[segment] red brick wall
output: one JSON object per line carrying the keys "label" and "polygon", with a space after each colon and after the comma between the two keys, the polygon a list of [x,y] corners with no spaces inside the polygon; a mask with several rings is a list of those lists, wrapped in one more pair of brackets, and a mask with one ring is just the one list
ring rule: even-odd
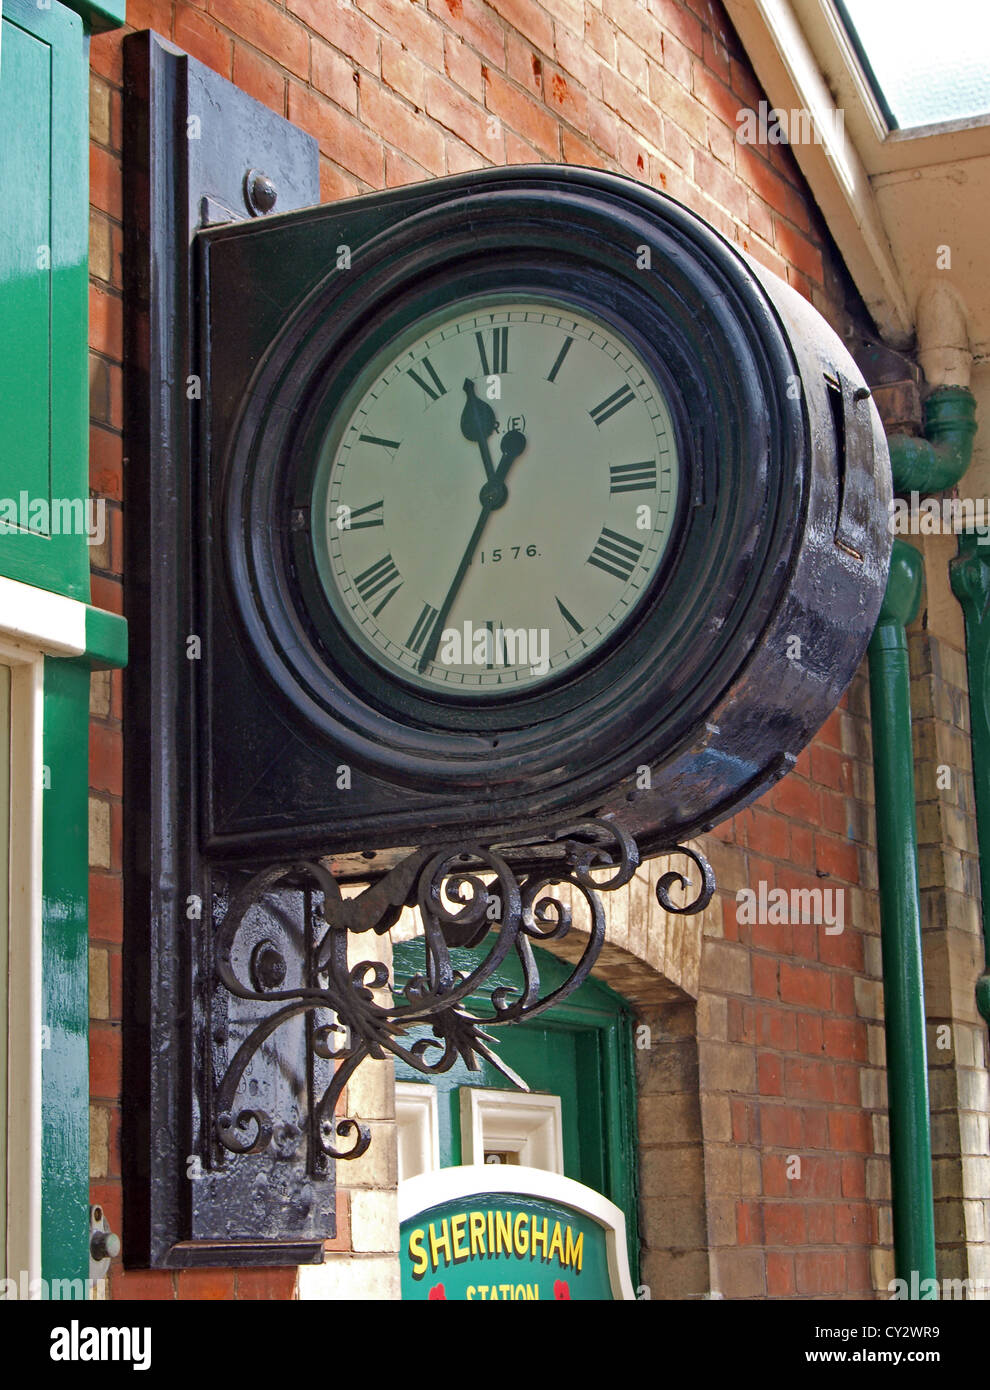
{"label": "red brick wall", "polygon": [[[128,26],[153,28],[319,139],[323,200],[492,164],[555,160],[622,170],[682,200],[816,302],[837,324],[845,319],[840,272],[812,201],[787,148],[742,146],[735,141],[736,113],[764,96],[717,0],[362,0],[130,0]],[[752,994],[729,999],[733,1044],[758,1049],[759,1087],[732,1100],[735,1142],[768,1145],[758,1189],[738,1204],[735,1252],[754,1245],[772,1251],[757,1270],[740,1263],[739,1286],[772,1293],[865,1291],[873,1215],[861,1198],[869,1126],[855,1092],[866,1026],[854,1015],[852,981],[861,963],[855,933],[823,942],[800,928],[738,931],[729,912],[724,935],[752,947]],[[93,602],[121,611],[121,507],[126,469],[121,400],[122,311],[121,36],[121,31],[92,40],[91,486],[110,503],[111,541],[94,559]],[[95,1196],[121,1231],[119,1131],[121,880],[121,677],[103,697],[94,695],[91,795],[109,814],[109,845],[94,852],[90,914],[96,978],[108,998],[92,1027]],[[728,846],[745,847],[750,878],[817,883],[816,869],[857,883],[857,852],[847,838],[847,769],[832,720],[792,778],[724,832]],[[292,1274],[210,1272],[113,1274],[113,1294],[125,1297],[286,1297]],[[799,1141],[817,1154],[805,1196],[778,1191],[776,1150]]]}
{"label": "red brick wall", "polygon": [[[877,904],[872,809],[862,797],[870,782],[866,679],[862,674],[791,773],[759,803],[713,832],[722,843],[712,851],[723,893],[723,936],[705,942],[699,1033],[703,1116],[710,1120],[708,1152],[709,1237],[718,1289],[728,1297],[873,1297],[876,1278],[870,1252],[891,1242],[884,1223],[887,1210],[886,1110],[874,1087],[882,1058]],[[737,906],[735,888],[756,888],[762,879],[770,889],[827,889],[843,893],[843,932],[834,935],[817,923],[751,924]]]}

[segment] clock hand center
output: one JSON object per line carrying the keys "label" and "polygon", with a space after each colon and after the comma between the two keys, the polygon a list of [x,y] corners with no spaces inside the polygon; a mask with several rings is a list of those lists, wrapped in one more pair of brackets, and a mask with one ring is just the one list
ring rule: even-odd
{"label": "clock hand center", "polygon": [[508,499],[508,491],[504,479],[512,464],[526,448],[527,440],[519,430],[510,430],[500,439],[501,457],[498,467],[489,481],[480,489],[479,500],[488,513],[503,507]]}

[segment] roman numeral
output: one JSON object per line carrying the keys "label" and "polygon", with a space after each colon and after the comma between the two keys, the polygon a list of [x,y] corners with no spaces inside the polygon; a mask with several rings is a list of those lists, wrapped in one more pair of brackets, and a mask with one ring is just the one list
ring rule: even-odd
{"label": "roman numeral", "polygon": [[476,333],[476,337],[483,371],[485,375],[497,375],[508,371],[508,326],[495,327],[490,330],[492,336],[491,353],[491,366],[486,351],[484,333],[480,331]]}
{"label": "roman numeral", "polygon": [[[487,650],[491,657],[486,663],[486,669],[492,670],[496,664],[495,658],[498,654],[496,650],[496,633],[505,629],[500,620],[489,620],[485,623],[488,634],[488,643]],[[506,660],[504,637],[501,644],[501,659],[497,664],[505,666]]]}
{"label": "roman numeral", "polygon": [[[353,530],[379,526],[384,526],[383,512],[384,502],[381,500],[360,508],[350,511],[350,525],[347,529]],[[358,517],[366,517],[365,520],[357,521]]]}
{"label": "roman numeral", "polygon": [[564,342],[556,359],[548,375],[547,380],[553,384],[560,369],[574,340],[573,337],[567,337]]}
{"label": "roman numeral", "polygon": [[373,611],[373,616],[377,617],[391,598],[401,585],[402,581],[390,554],[386,555],[354,578],[354,584],[362,600],[367,603],[376,595],[389,586],[393,586]]}
{"label": "roman numeral", "polygon": [[599,426],[614,415],[626,405],[635,399],[635,395],[632,389],[627,385],[622,387],[594,408],[589,413],[595,424]]}
{"label": "roman numeral", "polygon": [[428,357],[424,357],[420,365],[432,379],[432,386],[425,381],[415,370],[409,369],[406,374],[420,387],[432,401],[438,400],[441,395],[446,394],[446,389],[441,381]]}
{"label": "roman numeral", "polygon": [[555,596],[555,600],[562,617],[567,625],[573,632],[575,636],[580,636],[584,631],[583,627],[565,606],[559,598]]}
{"label": "roman numeral", "polygon": [[624,581],[628,581],[632,574],[643,550],[642,545],[604,526],[598,541],[587,562]]}
{"label": "roman numeral", "polygon": [[397,450],[400,446],[400,441],[394,441],[367,434],[361,434],[359,437],[360,441],[376,445],[391,450]]}
{"label": "roman numeral", "polygon": [[640,462],[610,465],[610,494],[640,491],[655,491],[657,487],[657,466],[654,460]]}
{"label": "roman numeral", "polygon": [[431,631],[438,615],[438,611],[426,602],[410,634],[406,644],[407,648],[418,655],[425,640]]}

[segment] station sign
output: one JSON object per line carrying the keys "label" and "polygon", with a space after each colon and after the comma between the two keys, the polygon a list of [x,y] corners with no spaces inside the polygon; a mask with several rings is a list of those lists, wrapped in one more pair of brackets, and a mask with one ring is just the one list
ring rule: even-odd
{"label": "station sign", "polygon": [[625,1217],[617,1206],[589,1187],[557,1174],[524,1166],[479,1164],[441,1169],[403,1181],[399,1188],[402,1299],[432,1301],[534,1301],[617,1300],[634,1298],[627,1257]]}

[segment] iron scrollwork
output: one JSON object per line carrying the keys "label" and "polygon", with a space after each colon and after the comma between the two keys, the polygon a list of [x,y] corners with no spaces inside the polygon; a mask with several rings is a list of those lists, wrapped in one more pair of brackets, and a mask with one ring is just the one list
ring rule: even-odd
{"label": "iron scrollwork", "polygon": [[[459,1059],[472,1071],[485,1059],[525,1090],[525,1084],[495,1053],[492,1029],[538,1016],[572,994],[590,974],[605,939],[606,919],[601,896],[630,882],[640,862],[636,842],[614,819],[602,817],[562,828],[538,844],[511,847],[474,845],[415,851],[356,897],[346,898],[327,864],[315,859],[273,866],[251,876],[231,897],[216,929],[215,974],[228,994],[252,1007],[248,1026],[213,1091],[213,1134],[222,1151],[254,1155],[307,1131],[309,1173],[326,1173],[330,1159],[354,1159],[366,1152],[371,1140],[369,1126],[336,1112],[346,1085],[365,1058],[397,1057],[426,1076],[443,1073]],[[259,1104],[237,1103],[255,1058],[277,1031],[301,1015],[306,1027],[308,1114],[301,1124],[279,1123]],[[348,940],[356,934],[389,932],[405,907],[418,907],[423,923],[424,967],[396,992],[387,967],[374,959],[348,965]],[[558,893],[564,885],[583,903],[588,922],[581,956],[561,984],[543,995],[535,946],[560,941],[572,928],[572,908]],[[248,931],[252,909],[271,905],[288,888],[306,900],[294,978],[282,947],[269,934]],[[672,870],[659,878],[655,894],[664,910],[680,913],[701,912],[715,891],[714,875],[705,858],[693,849],[678,847],[668,852],[687,855],[701,874],[701,889],[687,905],[677,906],[668,895],[672,886],[688,887],[684,875]],[[492,982],[497,970],[514,954],[522,974],[519,987]],[[473,969],[456,969],[450,953],[460,948],[484,951]],[[490,986],[483,1012],[469,1012],[464,1003]],[[429,1024],[433,1036],[412,1041],[408,1032]],[[316,1083],[315,1058],[325,1063],[326,1085]],[[390,1004],[377,1002],[375,991],[393,990]]]}

